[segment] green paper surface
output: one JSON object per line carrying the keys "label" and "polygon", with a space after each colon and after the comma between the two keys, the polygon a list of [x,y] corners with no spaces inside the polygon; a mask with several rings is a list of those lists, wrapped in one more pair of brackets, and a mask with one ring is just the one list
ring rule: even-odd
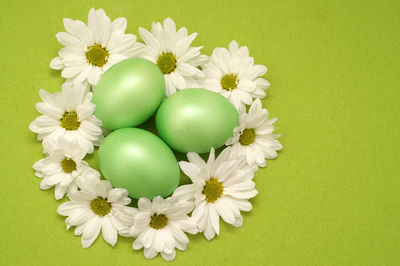
{"label": "green paper surface", "polygon": [[[41,144],[36,141],[36,135],[28,130],[28,125],[39,115],[34,104],[40,100],[38,92],[41,87],[52,92],[59,90],[63,81],[59,71],[51,70],[48,65],[62,46],[56,41],[55,34],[64,30],[61,18],[68,17],[86,21],[90,7],[103,8],[112,19],[123,16],[128,18],[127,32],[136,34],[139,26],[149,29],[153,20],[159,21],[169,16],[173,18],[179,27],[186,26],[190,32],[199,32],[195,45],[204,45],[203,53],[210,54],[214,47],[227,46],[232,39],[248,46],[257,63],[266,65],[270,70],[265,77],[272,85],[263,103],[273,117],[277,116],[276,130],[284,147],[277,160],[269,161],[266,168],[257,172],[255,178],[259,195],[252,200],[254,210],[244,214],[244,225],[239,230],[221,222],[221,235],[209,242],[201,235],[191,236],[187,252],[178,252],[172,265],[398,265],[400,258],[400,137],[400,96],[399,75],[400,63],[399,20],[400,1],[229,1],[225,0],[147,1],[98,0],[42,1],[2,0],[0,24],[0,56],[1,60],[0,83],[0,139],[1,143],[0,164],[0,194],[1,210],[0,265],[168,265],[159,256],[150,262],[145,259],[142,251],[132,251],[131,246],[133,239],[121,238],[114,248],[105,243],[101,237],[88,249],[81,249],[80,237],[75,237],[72,230],[67,231],[63,217],[55,213],[59,203],[54,198],[53,190],[43,191],[39,189],[40,179],[34,176],[32,165],[43,157]],[[93,167],[98,168],[96,152],[87,159]]]}

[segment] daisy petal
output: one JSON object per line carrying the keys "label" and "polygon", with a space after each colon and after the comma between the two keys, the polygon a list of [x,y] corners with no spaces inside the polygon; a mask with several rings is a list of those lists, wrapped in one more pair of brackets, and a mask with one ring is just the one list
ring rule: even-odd
{"label": "daisy petal", "polygon": [[218,236],[219,234],[219,217],[217,213],[216,209],[214,205],[210,205],[209,212],[209,219],[213,229]]}
{"label": "daisy petal", "polygon": [[176,251],[174,249],[171,253],[161,252],[161,254],[162,258],[166,260],[167,261],[172,261],[174,260],[176,255]]}
{"label": "daisy petal", "polygon": [[62,32],[60,32],[56,34],[56,37],[60,44],[64,45],[65,46],[72,46],[79,47],[82,45],[79,39],[75,37],[68,33]]}
{"label": "daisy petal", "polygon": [[112,246],[114,246],[117,240],[117,232],[114,226],[111,221],[108,217],[104,217],[102,220],[102,233],[104,240]]}
{"label": "daisy petal", "polygon": [[57,70],[60,70],[64,68],[64,64],[62,58],[60,57],[55,57],[50,63],[50,68]]}
{"label": "daisy petal", "polygon": [[144,255],[146,258],[147,259],[153,259],[157,254],[156,250],[153,248],[144,248]]}
{"label": "daisy petal", "polygon": [[235,218],[231,210],[226,206],[220,202],[217,202],[214,206],[219,215],[221,216],[224,221],[230,224],[232,224],[235,220]]}
{"label": "daisy petal", "polygon": [[94,217],[94,218],[88,221],[85,226],[85,230],[84,230],[82,235],[81,242],[83,248],[87,248],[90,247],[97,238],[99,234],[101,227],[101,219],[97,217]]}

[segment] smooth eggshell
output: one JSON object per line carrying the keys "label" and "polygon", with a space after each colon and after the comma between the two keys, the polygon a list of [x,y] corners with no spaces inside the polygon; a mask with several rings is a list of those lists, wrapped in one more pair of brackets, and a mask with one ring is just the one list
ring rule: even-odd
{"label": "smooth eggshell", "polygon": [[94,89],[92,102],[96,105],[95,114],[98,118],[102,120],[104,128],[112,130],[127,127],[131,127],[139,125],[151,117],[161,103],[165,94],[165,81],[162,73],[156,64],[150,61],[142,58],[129,58],[118,63],[113,66],[103,74],[100,80]]}
{"label": "smooth eggshell", "polygon": [[193,152],[202,153],[209,152],[211,147],[218,148],[222,146],[228,138],[232,136],[233,130],[239,123],[239,116],[237,111],[232,103],[220,94],[204,89],[186,89],[177,92],[166,99],[161,105],[156,115],[156,128],[161,138],[173,149],[182,153]]}
{"label": "smooth eggshell", "polygon": [[170,195],[179,184],[180,176],[180,170],[176,159],[171,149],[159,138],[150,132],[136,128],[124,128],[114,131],[105,138],[99,149],[98,156],[100,168],[102,173],[107,180],[111,182],[114,187],[124,188],[128,190],[130,196],[137,199],[141,197],[145,197],[150,199],[158,195],[164,197]]}

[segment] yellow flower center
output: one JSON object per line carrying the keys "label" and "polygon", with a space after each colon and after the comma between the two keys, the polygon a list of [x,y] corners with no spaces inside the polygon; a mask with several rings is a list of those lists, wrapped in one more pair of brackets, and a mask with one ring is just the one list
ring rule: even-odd
{"label": "yellow flower center", "polygon": [[76,164],[74,160],[68,158],[64,158],[61,162],[61,166],[64,172],[67,173],[71,173],[76,170],[77,170]]}
{"label": "yellow flower center", "polygon": [[109,55],[108,51],[103,47],[99,44],[94,44],[94,45],[87,47],[86,57],[88,63],[94,66],[100,67],[104,66],[107,62]]}
{"label": "yellow flower center", "polygon": [[157,64],[163,74],[168,74],[172,72],[176,69],[177,65],[177,61],[176,57],[173,53],[167,52],[169,53],[164,53],[164,52],[160,54],[157,60]]}
{"label": "yellow flower center", "polygon": [[256,134],[255,133],[254,129],[245,129],[242,133],[239,138],[239,141],[241,144],[246,146],[253,143],[255,139]]}
{"label": "yellow flower center", "polygon": [[60,125],[67,130],[76,130],[79,128],[80,124],[78,116],[79,115],[75,112],[77,111],[69,111],[71,112],[66,111],[63,115],[63,116],[60,120]]}
{"label": "yellow flower center", "polygon": [[105,198],[98,196],[97,198],[93,199],[90,203],[90,207],[94,213],[101,217],[107,215],[111,210],[111,203],[108,202]]}
{"label": "yellow flower center", "polygon": [[207,180],[202,192],[205,196],[208,203],[213,203],[220,198],[222,194],[224,189],[222,183],[219,182],[217,178],[211,177],[211,178]]}
{"label": "yellow flower center", "polygon": [[161,229],[165,227],[166,226],[168,222],[168,218],[163,214],[155,214],[151,216],[150,226],[153,228],[157,229]]}
{"label": "yellow flower center", "polygon": [[224,76],[223,76],[220,83],[223,89],[229,91],[229,90],[233,90],[237,88],[238,81],[237,79],[237,75],[235,74],[228,74]]}

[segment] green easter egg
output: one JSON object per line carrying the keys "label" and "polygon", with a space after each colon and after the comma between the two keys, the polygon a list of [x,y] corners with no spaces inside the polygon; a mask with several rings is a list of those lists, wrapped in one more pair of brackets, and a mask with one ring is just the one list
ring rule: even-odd
{"label": "green easter egg", "polygon": [[161,103],[165,94],[165,82],[164,77],[158,66],[150,61],[142,58],[129,58],[118,63],[113,66],[103,74],[100,80],[94,89],[92,102],[96,105],[95,115],[102,120],[104,128],[112,130],[127,127],[131,127],[139,125],[151,117]]}
{"label": "green easter egg", "polygon": [[98,156],[100,169],[105,178],[112,183],[113,186],[127,189],[130,196],[137,199],[141,197],[145,197],[151,199],[158,195],[164,197],[169,195],[175,190],[179,183],[180,179],[180,170],[176,159],[170,148],[159,138],[150,132],[136,128],[125,128],[114,131],[105,138],[99,149]]}
{"label": "green easter egg", "polygon": [[210,151],[211,147],[218,148],[222,146],[228,138],[232,136],[233,130],[239,123],[239,116],[237,111],[232,103],[220,94],[204,89],[184,89],[168,97],[161,105],[156,115],[156,128],[161,138],[173,149],[182,153],[191,152],[204,153]]}

